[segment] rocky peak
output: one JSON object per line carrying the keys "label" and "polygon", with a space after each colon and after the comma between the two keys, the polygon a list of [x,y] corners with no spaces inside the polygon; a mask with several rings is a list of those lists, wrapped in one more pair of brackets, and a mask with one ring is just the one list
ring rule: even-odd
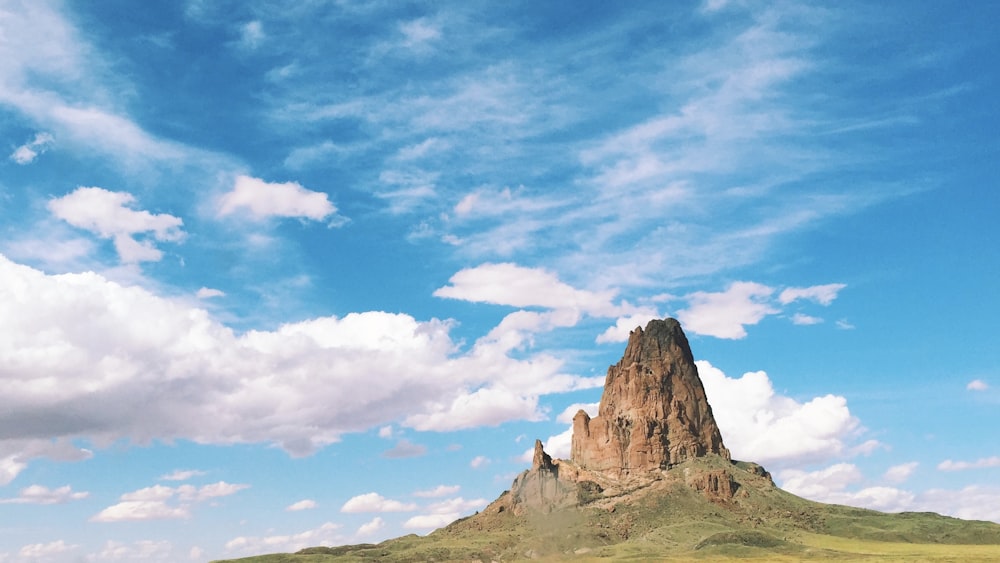
{"label": "rocky peak", "polygon": [[571,459],[578,467],[621,477],[659,470],[695,457],[716,454],[729,460],[730,454],[724,445],[699,377],[688,342],[678,322],[672,319],[650,321],[645,329],[637,328],[632,332],[622,359],[616,364],[609,367],[597,417],[592,419],[582,410],[574,418]]}

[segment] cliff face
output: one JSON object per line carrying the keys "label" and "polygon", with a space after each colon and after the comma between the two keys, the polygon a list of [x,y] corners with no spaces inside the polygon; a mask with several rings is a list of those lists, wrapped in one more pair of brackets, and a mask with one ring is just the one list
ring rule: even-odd
{"label": "cliff face", "polygon": [[660,470],[691,458],[715,453],[729,460],[730,455],[723,442],[709,405],[686,338],[678,322],[672,319],[650,321],[645,329],[638,328],[632,332],[622,359],[608,370],[598,416],[592,419],[582,409],[574,419],[571,461],[584,469],[622,477]]}

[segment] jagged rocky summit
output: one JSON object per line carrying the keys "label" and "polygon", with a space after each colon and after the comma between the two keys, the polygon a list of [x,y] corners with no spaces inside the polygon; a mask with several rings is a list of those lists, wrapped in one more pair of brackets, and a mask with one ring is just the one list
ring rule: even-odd
{"label": "jagged rocky summit", "polygon": [[[644,329],[638,327],[631,333],[622,360],[609,367],[597,417],[592,418],[582,409],[574,417],[571,456],[569,460],[552,459],[544,450],[540,440],[536,440],[532,468],[518,476],[508,494],[496,501],[501,505],[519,512],[530,510],[548,511],[577,505],[607,494],[608,487],[625,490],[662,479],[668,469],[691,459],[712,456],[727,464],[731,462],[730,453],[724,444],[703,387],[687,340],[677,320],[651,320]],[[726,470],[687,475],[687,484],[710,495],[732,497],[737,486]],[[770,481],[770,476],[758,465],[751,470]]]}
{"label": "jagged rocky summit", "polygon": [[632,331],[622,359],[608,370],[598,416],[592,419],[582,409],[574,417],[571,460],[583,468],[625,476],[665,468],[691,458],[714,454],[729,458],[702,384],[687,340],[677,320],[650,320],[645,330],[638,328]]}

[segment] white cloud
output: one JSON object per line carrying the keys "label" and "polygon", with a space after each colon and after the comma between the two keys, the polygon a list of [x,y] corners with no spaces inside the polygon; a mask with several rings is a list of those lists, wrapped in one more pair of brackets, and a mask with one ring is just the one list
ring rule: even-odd
{"label": "white cloud", "polygon": [[120,495],[121,502],[104,509],[92,517],[90,521],[101,522],[140,521],[170,519],[181,519],[190,517],[193,504],[215,498],[231,495],[250,486],[243,484],[232,484],[221,481],[200,487],[185,485],[175,488],[162,485],[156,485]]}
{"label": "white cloud", "polygon": [[88,562],[105,561],[133,561],[137,562],[146,561],[174,561],[172,543],[165,540],[141,540],[135,541],[130,544],[109,540],[104,545],[100,552],[89,554],[86,559]]}
{"label": "white cloud", "polygon": [[823,322],[823,319],[801,313],[795,313],[791,318],[792,323],[798,325],[813,325],[818,324]]}
{"label": "white cloud", "polygon": [[474,469],[478,469],[484,467],[490,463],[491,463],[491,460],[485,456],[480,455],[473,458],[470,462],[470,467]]}
{"label": "white cloud", "polygon": [[76,227],[90,231],[103,238],[112,240],[122,262],[133,263],[144,261],[158,261],[162,256],[162,252],[155,248],[149,239],[137,240],[135,236],[149,233],[157,241],[181,241],[184,237],[181,219],[168,214],[152,214],[147,211],[131,209],[136,199],[131,194],[124,192],[114,192],[97,187],[79,187],[68,195],[48,201],[48,209],[57,217]]}
{"label": "white cloud", "polygon": [[588,413],[592,418],[597,416],[600,402],[594,402],[592,403],[575,403],[568,406],[556,417],[556,421],[568,424],[572,424],[574,418],[580,409]]}
{"label": "white cloud", "polygon": [[1000,489],[980,486],[969,486],[959,490],[933,489],[917,492],[892,487],[872,486],[856,490],[849,490],[851,486],[863,483],[864,477],[855,465],[844,463],[839,463],[832,466],[811,472],[788,470],[780,472],[777,478],[782,488],[797,495],[821,502],[863,507],[888,512],[913,511],[930,511],[959,518],[1000,522]]}
{"label": "white cloud", "polygon": [[208,299],[216,297],[221,297],[227,295],[222,291],[217,289],[202,287],[196,293],[196,297],[199,299]]}
{"label": "white cloud", "polygon": [[340,534],[341,525],[327,522],[317,528],[294,534],[262,536],[239,536],[227,542],[225,548],[227,553],[241,555],[258,555],[265,552],[269,553],[278,552],[294,552],[311,546],[330,546],[342,544],[347,539]]}
{"label": "white cloud", "polygon": [[1000,467],[1000,456],[991,456],[993,457],[981,458],[973,462],[945,460],[938,464],[937,469],[943,471],[955,471],[971,469],[976,469],[996,467]]}
{"label": "white cloud", "polygon": [[859,432],[859,421],[850,414],[845,397],[829,395],[814,398],[804,403],[775,393],[771,381],[763,371],[749,372],[736,379],[727,377],[723,372],[706,361],[698,360],[696,364],[710,404],[725,442],[735,458],[788,467],[793,465],[830,459],[848,452],[850,440]]}
{"label": "white cloud", "polygon": [[320,221],[335,214],[338,209],[329,201],[327,193],[308,190],[297,182],[269,183],[257,178],[241,175],[235,178],[233,189],[222,196],[219,200],[218,215],[225,216],[241,211],[249,212],[256,219],[271,217],[299,217]]}
{"label": "white cloud", "polygon": [[840,290],[844,289],[847,285],[838,283],[829,284],[800,288],[787,288],[781,292],[778,299],[783,304],[788,304],[800,299],[810,300],[825,306],[830,305],[836,298]]}
{"label": "white cloud", "polygon": [[360,526],[355,534],[359,537],[364,537],[373,535],[385,527],[385,522],[381,517],[377,516],[376,517]]}
{"label": "white cloud", "polygon": [[787,491],[800,496],[817,500],[833,491],[840,491],[856,483],[863,481],[863,476],[861,472],[855,465],[847,463],[838,463],[821,470],[810,472],[798,470],[784,470],[778,474],[782,488]]}
{"label": "white cloud", "polygon": [[[31,458],[47,456],[90,456],[67,441],[83,437],[103,446],[121,440],[144,444],[155,439],[186,439],[205,444],[272,443],[295,455],[306,455],[339,439],[343,432],[358,432],[403,419],[407,426],[435,431],[495,424],[514,419],[540,420],[539,395],[591,387],[600,381],[563,374],[560,359],[520,351],[516,360],[495,342],[484,342],[463,353],[449,335],[450,323],[434,319],[422,322],[404,314],[369,312],[311,319],[282,326],[273,331],[249,331],[239,336],[187,301],[165,299],[139,287],[124,287],[93,273],[51,276],[0,257],[0,370],[8,376],[0,422],[10,439],[0,446],[0,477],[10,482]],[[72,421],[64,417],[67,407],[75,412]],[[348,396],[340,391],[346,387],[357,390]]]}
{"label": "white cloud", "polygon": [[67,544],[64,540],[57,540],[49,543],[41,543],[25,545],[19,551],[19,556],[34,559],[46,559],[64,554],[69,551],[77,549],[80,546]]}
{"label": "white cloud", "polygon": [[[565,459],[569,459],[571,455],[571,450],[573,430],[572,425],[564,431],[558,434],[549,437],[543,444],[543,448],[545,452],[554,458]],[[533,447],[524,451],[518,459],[520,461],[526,463],[532,463],[534,451]]]}
{"label": "white cloud", "polygon": [[910,477],[919,465],[919,462],[909,462],[891,466],[883,475],[884,480],[890,483],[897,484],[904,482]]}
{"label": "white cloud", "polygon": [[6,485],[15,479],[17,475],[27,467],[27,461],[23,458],[26,456],[16,455],[10,455],[0,459],[0,485]]}
{"label": "white cloud", "polygon": [[286,507],[285,511],[299,511],[313,509],[318,506],[316,501],[309,499],[305,499],[296,502]]}
{"label": "white cloud", "polygon": [[[800,288],[786,288],[774,300],[775,288],[753,282],[740,281],[732,283],[724,292],[695,292],[685,296],[689,306],[677,312],[677,317],[689,332],[729,339],[740,339],[746,336],[746,326],[755,325],[768,316],[781,313],[781,307],[802,299],[813,301],[825,306],[831,304],[845,284],[831,284]],[[820,318],[796,311],[790,318],[795,325],[812,325],[824,322]],[[838,322],[838,327],[845,328],[842,323]]]}
{"label": "white cloud", "polygon": [[18,497],[7,499],[0,499],[0,504],[62,504],[76,500],[81,500],[89,496],[89,492],[74,492],[70,486],[68,485],[52,489],[39,485],[32,485],[21,490]]}
{"label": "white cloud", "polygon": [[413,496],[423,498],[433,498],[445,496],[456,493],[462,488],[458,485],[439,485],[433,489],[417,491],[413,493]]}
{"label": "white cloud", "polygon": [[405,418],[405,424],[421,431],[449,431],[472,427],[496,425],[500,421],[516,419],[531,420],[540,420],[542,416],[537,407],[537,397],[525,396],[518,392],[504,388],[483,388],[469,393],[465,393],[455,397],[449,402],[440,402],[428,405],[430,412],[415,414]]}
{"label": "white cloud", "polygon": [[377,512],[402,512],[417,510],[417,505],[412,503],[405,503],[395,500],[385,498],[374,492],[354,496],[343,504],[340,511],[346,513]]}
{"label": "white cloud", "polygon": [[427,530],[431,530],[446,526],[458,518],[458,516],[450,514],[427,514],[414,516],[406,520],[403,525],[404,529]]}
{"label": "white cloud", "polygon": [[969,382],[966,387],[967,390],[976,391],[984,391],[989,389],[989,385],[984,381],[980,379],[976,379]]}
{"label": "white cloud", "polygon": [[406,439],[402,439],[392,448],[382,453],[383,457],[392,459],[416,457],[422,456],[427,453],[427,447],[421,444],[415,444]]}
{"label": "white cloud", "polygon": [[464,269],[450,277],[449,284],[436,290],[433,295],[440,297],[518,307],[543,307],[553,309],[574,309],[597,315],[606,315],[617,309],[611,305],[611,299],[616,295],[614,291],[591,292],[574,288],[560,281],[555,273],[539,268],[527,268],[511,263],[485,263],[473,268]]}
{"label": "white cloud", "polygon": [[53,135],[45,132],[41,132],[36,134],[33,140],[19,147],[10,155],[10,159],[21,165],[25,165],[34,161],[37,156],[47,151],[54,141]]}
{"label": "white cloud", "polygon": [[393,437],[393,428],[390,424],[382,427],[378,431],[378,436],[381,438],[389,439]]}
{"label": "white cloud", "polygon": [[638,327],[644,327],[650,320],[660,318],[659,314],[656,310],[648,309],[634,314],[618,318],[615,325],[608,328],[595,339],[596,343],[622,342],[627,341],[631,332]]}
{"label": "white cloud", "polygon": [[133,500],[131,501],[124,501],[106,508],[92,517],[90,521],[99,522],[144,521],[149,520],[182,519],[190,517],[190,506],[171,506],[161,500]]}
{"label": "white cloud", "polygon": [[424,513],[409,518],[402,526],[407,529],[427,530],[442,527],[456,520],[471,511],[483,509],[489,502],[483,498],[467,500],[461,497],[457,497],[434,503],[425,508]]}
{"label": "white cloud", "polygon": [[158,480],[173,481],[185,481],[193,477],[206,475],[206,471],[196,470],[175,470],[174,472],[161,476]]}
{"label": "white cloud", "polygon": [[689,303],[688,308],[678,311],[677,316],[686,330],[699,334],[731,339],[739,339],[746,336],[745,325],[754,325],[767,316],[779,312],[770,304],[770,298],[774,292],[773,288],[753,282],[733,282],[725,292],[716,293],[704,292],[696,292],[685,296]]}

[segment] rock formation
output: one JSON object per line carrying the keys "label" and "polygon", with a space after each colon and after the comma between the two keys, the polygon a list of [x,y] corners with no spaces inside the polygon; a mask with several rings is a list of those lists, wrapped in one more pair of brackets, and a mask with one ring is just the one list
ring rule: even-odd
{"label": "rock formation", "polygon": [[[644,329],[636,328],[631,334],[622,359],[609,368],[597,417],[592,419],[582,410],[574,417],[571,460],[552,459],[543,449],[541,441],[536,440],[531,468],[516,478],[509,492],[490,506],[493,511],[512,510],[516,515],[531,510],[547,513],[564,507],[584,504],[605,493],[614,496],[661,479],[664,470],[693,458],[715,455],[729,465],[731,460],[709,405],[686,338],[676,319],[651,320]],[[704,474],[685,470],[685,484],[714,500],[730,500],[738,486],[724,470]],[[771,477],[759,468],[769,482]]]}
{"label": "rock formation", "polygon": [[678,322],[672,319],[650,321],[645,330],[638,328],[632,332],[622,359],[608,370],[598,416],[592,419],[581,409],[574,418],[571,460],[581,468],[623,477],[663,469],[692,458],[714,453],[728,459],[730,455],[723,442],[709,405],[686,338]]}

